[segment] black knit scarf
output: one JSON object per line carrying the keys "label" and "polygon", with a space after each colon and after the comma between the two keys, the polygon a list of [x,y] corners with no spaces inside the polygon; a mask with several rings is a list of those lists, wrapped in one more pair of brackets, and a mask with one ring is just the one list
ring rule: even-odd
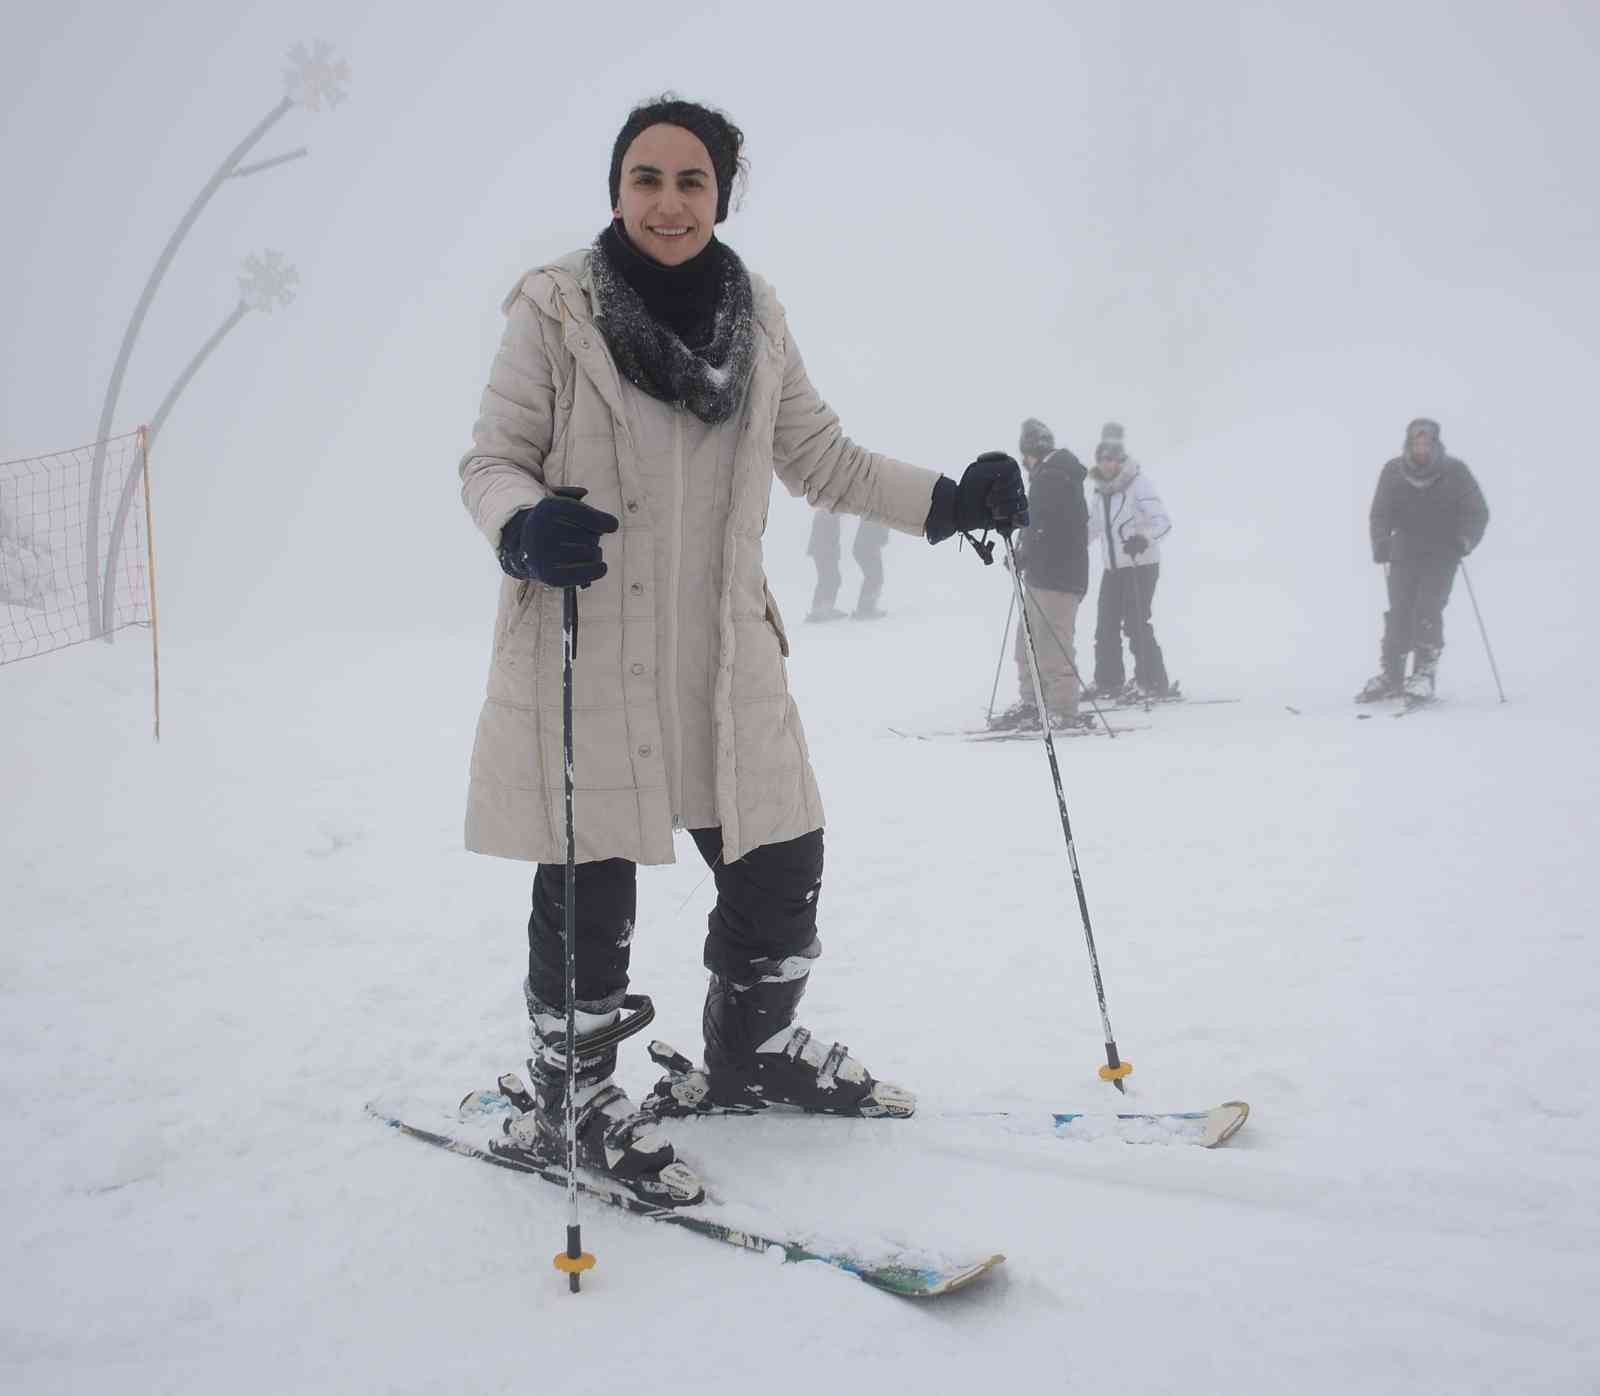
{"label": "black knit scarf", "polygon": [[591,265],[597,304],[596,323],[622,376],[653,398],[686,409],[709,425],[729,420],[740,404],[754,358],[753,296],[750,278],[737,254],[714,238],[701,253],[680,267],[663,267],[640,254],[613,223],[596,239]]}

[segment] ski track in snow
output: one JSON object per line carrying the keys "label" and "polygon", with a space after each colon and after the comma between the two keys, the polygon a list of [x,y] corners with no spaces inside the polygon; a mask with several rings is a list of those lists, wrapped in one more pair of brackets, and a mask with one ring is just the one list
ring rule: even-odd
{"label": "ski track in snow", "polygon": [[[565,1239],[562,1191],[414,1145],[362,1114],[375,1095],[452,1103],[522,1059],[527,868],[460,851],[466,761],[483,671],[483,630],[305,641],[248,659],[169,649],[164,743],[147,743],[145,678],[129,645],[82,648],[0,673],[7,864],[0,988],[7,1264],[0,1282],[0,1389],[11,1391],[611,1391],[618,1372],[647,1372],[650,1390],[1597,1391],[1600,1381],[1591,1310],[1600,1282],[1597,962],[1589,868],[1597,760],[1582,697],[1496,702],[1461,616],[1443,682],[1451,703],[1404,723],[1357,723],[1344,689],[1284,688],[1270,677],[1176,672],[1197,695],[1239,696],[1240,704],[1159,710],[1126,738],[1065,743],[1061,759],[1114,1027],[1134,1073],[1125,1109],[1186,1109],[1246,1098],[1254,1110],[1242,1135],[1218,1152],[1053,1138],[1048,1111],[1123,1106],[1094,1076],[1103,1054],[1080,928],[1044,755],[1034,746],[905,742],[885,730],[954,728],[976,720],[993,660],[952,676],[948,645],[993,655],[993,617],[938,615],[938,600],[873,626],[798,627],[791,669],[829,814],[821,960],[803,1016],[820,1038],[842,1037],[877,1074],[918,1089],[928,1110],[908,1123],[756,1118],[675,1123],[670,1134],[719,1195],[797,1234],[1009,1256],[1002,1270],[963,1294],[919,1306],[814,1264],[786,1267],[627,1217],[587,1210],[583,1242],[600,1260],[575,1299],[549,1263]],[[710,883],[686,839],[677,866],[643,872],[634,981],[659,1007],[653,1035],[696,1052]],[[986,1104],[1039,1111],[1038,1124],[939,1117]],[[627,1045],[621,1077],[637,1095],[654,1077],[640,1043]]]}

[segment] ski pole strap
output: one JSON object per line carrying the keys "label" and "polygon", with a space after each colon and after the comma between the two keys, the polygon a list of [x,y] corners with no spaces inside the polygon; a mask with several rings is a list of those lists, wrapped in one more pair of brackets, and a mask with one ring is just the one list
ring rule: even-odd
{"label": "ski pole strap", "polygon": [[625,995],[622,1001],[623,1013],[615,1023],[579,1038],[576,1045],[579,1056],[616,1044],[641,1031],[653,1021],[655,1014],[652,1000],[646,995]]}
{"label": "ski pole strap", "polygon": [[[563,587],[563,616],[564,628],[570,632],[571,657],[576,659],[578,636],[578,614],[576,602],[577,588],[573,586]],[[588,492],[584,486],[555,486],[551,492],[554,496],[578,500],[582,500]]]}

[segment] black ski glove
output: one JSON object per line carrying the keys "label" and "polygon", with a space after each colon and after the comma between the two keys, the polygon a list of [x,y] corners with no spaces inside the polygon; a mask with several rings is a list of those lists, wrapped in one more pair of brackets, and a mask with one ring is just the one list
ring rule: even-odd
{"label": "black ski glove", "polygon": [[1020,468],[1015,460],[1003,452],[987,452],[967,466],[958,484],[942,476],[935,486],[931,508],[924,527],[929,542],[937,543],[957,532],[994,529],[1006,534],[1028,524],[1027,497]]}
{"label": "black ski glove", "polygon": [[503,571],[517,579],[537,581],[553,587],[586,586],[604,576],[608,569],[602,558],[599,537],[616,531],[620,524],[615,516],[580,503],[577,498],[550,496],[512,516],[503,527],[498,554]]}
{"label": "black ski glove", "polygon": [[1124,550],[1130,558],[1137,558],[1149,549],[1149,539],[1143,535],[1134,534],[1124,539]]}

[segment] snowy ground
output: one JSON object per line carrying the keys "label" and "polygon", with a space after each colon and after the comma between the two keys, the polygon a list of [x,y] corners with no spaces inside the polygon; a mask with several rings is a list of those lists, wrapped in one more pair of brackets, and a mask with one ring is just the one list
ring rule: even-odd
{"label": "snowy ground", "polygon": [[[1242,701],[1158,712],[1120,740],[1075,740],[1062,758],[1115,1029],[1145,1109],[1251,1101],[1247,1131],[1221,1151],[1068,1142],[938,1115],[990,1098],[1040,1110],[1111,1106],[1081,934],[1042,752],[904,740],[886,729],[959,726],[983,711],[1005,590],[994,573],[970,610],[891,591],[890,621],[795,631],[792,668],[829,812],[822,961],[805,1020],[923,1098],[919,1119],[891,1124],[782,1120],[698,1122],[676,1131],[680,1149],[731,1198],[760,1203],[790,1226],[1008,1254],[1002,1271],[968,1293],[921,1306],[816,1266],[785,1267],[628,1218],[589,1212],[583,1237],[601,1263],[574,1299],[549,1264],[564,1235],[560,1192],[405,1142],[362,1115],[363,1102],[386,1092],[449,1101],[518,1062],[526,869],[459,851],[465,759],[485,661],[486,623],[444,633],[309,639],[242,658],[173,646],[166,665],[166,739],[148,743],[138,635],[0,671],[4,856],[0,991],[4,1268],[0,1284],[0,1389],[10,1392],[559,1391],[1600,1391],[1593,1308],[1600,1285],[1600,1017],[1591,871],[1597,762],[1589,704],[1542,684],[1500,707],[1459,597],[1443,708],[1410,719],[1357,721],[1348,698],[1373,644],[1338,655],[1338,684],[1175,662],[1189,688]],[[635,982],[658,1003],[658,1035],[695,1051],[710,882],[685,841],[680,864],[643,877]],[[629,1044],[623,1078],[637,1092],[653,1078],[641,1047]],[[1526,657],[1552,638],[1507,635],[1502,662]]]}

